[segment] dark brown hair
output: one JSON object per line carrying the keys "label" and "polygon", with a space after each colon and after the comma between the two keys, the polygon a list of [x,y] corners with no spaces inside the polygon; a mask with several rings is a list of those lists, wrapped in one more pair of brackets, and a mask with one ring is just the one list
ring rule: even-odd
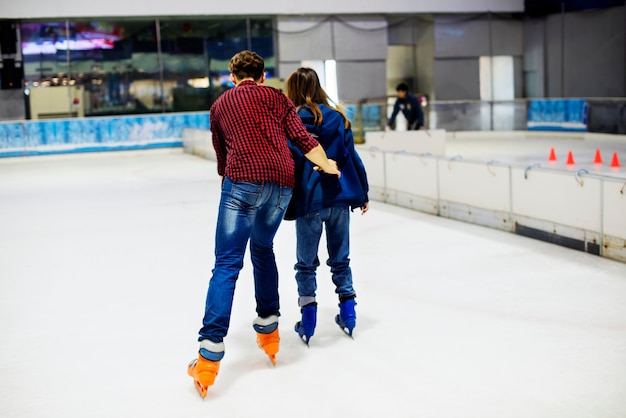
{"label": "dark brown hair", "polygon": [[248,50],[245,50],[238,53],[231,58],[229,65],[229,72],[235,75],[240,80],[251,77],[256,81],[260,80],[264,72],[264,61],[262,57],[256,53]]}
{"label": "dark brown hair", "polygon": [[346,129],[350,127],[350,122],[343,111],[337,106],[330,105],[331,100],[320,84],[318,75],[313,69],[309,68],[300,67],[289,76],[286,82],[286,95],[297,107],[308,106],[313,113],[315,125],[322,125],[323,115],[317,104],[323,104],[330,108],[339,112],[344,119]]}

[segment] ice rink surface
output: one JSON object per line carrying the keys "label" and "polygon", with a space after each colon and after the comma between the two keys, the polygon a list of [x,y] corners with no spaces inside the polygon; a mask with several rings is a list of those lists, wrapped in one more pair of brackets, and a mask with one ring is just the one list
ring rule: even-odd
{"label": "ice rink surface", "polygon": [[[284,222],[274,242],[281,278],[281,345],[276,368],[257,347],[251,323],[255,316],[249,254],[238,282],[226,352],[217,381],[203,402],[186,373],[186,364],[196,355],[206,289],[213,262],[214,225],[220,193],[215,163],[174,150],[0,159],[0,417],[255,417],[592,418],[622,418],[626,416],[626,264],[504,232],[374,202],[368,214],[353,213],[351,258],[358,304],[354,341],[343,334],[332,320],[339,309],[325,264],[318,270],[319,325],[308,349],[292,330],[299,317],[293,267],[295,260],[294,223]],[[323,263],[327,254],[322,247],[320,257]]]}

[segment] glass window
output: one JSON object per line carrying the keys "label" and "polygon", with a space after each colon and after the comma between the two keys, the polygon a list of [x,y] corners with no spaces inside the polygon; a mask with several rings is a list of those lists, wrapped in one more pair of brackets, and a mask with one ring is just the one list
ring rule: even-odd
{"label": "glass window", "polygon": [[[264,57],[269,78],[275,73],[273,22],[271,18],[241,19],[223,18],[195,19],[96,20],[22,23],[20,28],[25,71],[25,85],[29,89],[49,88],[30,95],[30,101],[40,102],[33,107],[30,103],[32,118],[105,115],[206,110],[222,92],[231,87],[228,71],[229,60],[236,53],[244,49],[253,49]],[[70,97],[70,101],[49,99],[61,96]],[[61,88],[71,90],[71,95],[64,90],[59,94]]]}

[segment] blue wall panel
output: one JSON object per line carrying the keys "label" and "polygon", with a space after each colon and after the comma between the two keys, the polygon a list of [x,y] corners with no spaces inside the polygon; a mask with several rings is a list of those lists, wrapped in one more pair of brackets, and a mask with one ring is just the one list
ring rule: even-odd
{"label": "blue wall panel", "polygon": [[579,99],[536,99],[529,102],[527,126],[528,130],[548,130],[571,131],[587,131],[587,101]]}
{"label": "blue wall panel", "polygon": [[182,146],[183,129],[187,128],[208,130],[210,125],[208,112],[191,112],[189,113],[157,114],[149,115],[32,121],[0,123],[0,157],[35,155],[63,153],[124,150]]}

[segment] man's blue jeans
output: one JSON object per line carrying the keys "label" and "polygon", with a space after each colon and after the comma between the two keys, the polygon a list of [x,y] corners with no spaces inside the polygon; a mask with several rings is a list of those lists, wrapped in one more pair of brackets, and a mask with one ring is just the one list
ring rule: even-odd
{"label": "man's blue jeans", "polygon": [[278,274],[273,247],[273,240],[290,200],[292,189],[272,183],[233,182],[226,177],[222,186],[215,240],[215,263],[207,294],[203,326],[200,330],[199,340],[208,339],[217,343],[222,342],[227,333],[229,326],[236,281],[241,270],[248,241],[250,241],[250,248],[253,270],[257,315],[263,318],[273,315],[279,316]]}
{"label": "man's blue jeans", "polygon": [[295,265],[300,307],[315,300],[317,286],[316,279],[316,270],[320,263],[318,257],[318,251],[323,227],[325,226],[327,246],[329,256],[327,263],[331,270],[332,280],[336,287],[336,292],[340,298],[355,295],[353,287],[351,270],[349,264],[350,210],[348,206],[341,207],[325,208],[320,211],[311,213],[296,219],[297,251],[296,249],[297,261]]}

